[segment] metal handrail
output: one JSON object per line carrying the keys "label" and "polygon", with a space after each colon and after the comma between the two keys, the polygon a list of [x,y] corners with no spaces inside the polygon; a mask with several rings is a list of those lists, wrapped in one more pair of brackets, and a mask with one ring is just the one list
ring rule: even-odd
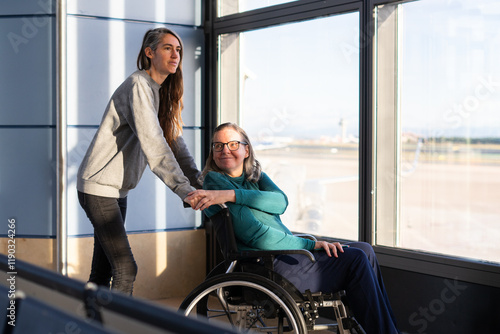
{"label": "metal handrail", "polygon": [[[236,333],[232,329],[214,325],[200,319],[187,318],[177,312],[160,307],[118,292],[112,291],[103,287],[99,287],[91,283],[84,283],[44,268],[16,259],[15,264],[15,275],[18,277],[82,301],[87,309],[87,316],[94,320],[101,321],[100,310],[106,309],[145,324],[166,330],[170,333],[199,333],[203,334],[222,333]],[[0,253],[0,270],[9,273],[13,271],[9,266],[8,257]],[[99,298],[88,298],[91,296],[99,296]]]}

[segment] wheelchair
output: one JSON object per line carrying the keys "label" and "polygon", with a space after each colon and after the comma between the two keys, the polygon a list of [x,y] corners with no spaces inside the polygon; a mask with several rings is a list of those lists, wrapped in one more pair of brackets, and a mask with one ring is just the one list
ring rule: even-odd
{"label": "wheelchair", "polygon": [[[307,250],[238,251],[230,213],[227,207],[222,206],[222,210],[210,219],[215,231],[215,234],[225,260],[219,264],[209,273],[204,282],[198,286],[187,296],[179,307],[179,311],[185,316],[202,317],[212,321],[222,321],[239,332],[294,333],[300,334],[315,331],[329,331],[341,334],[354,333],[360,334],[365,332],[349,311],[342,299],[345,295],[344,290],[331,294],[307,291],[303,294],[287,279],[273,271],[273,261],[276,256],[284,254],[302,254],[314,263],[315,257]],[[325,320],[320,314],[322,309],[334,314],[330,323],[316,323]],[[315,237],[299,235],[303,237]]]}

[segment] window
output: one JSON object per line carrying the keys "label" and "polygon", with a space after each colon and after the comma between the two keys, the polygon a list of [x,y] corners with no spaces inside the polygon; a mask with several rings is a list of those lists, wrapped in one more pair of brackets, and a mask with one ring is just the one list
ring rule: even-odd
{"label": "window", "polygon": [[248,132],[264,170],[287,195],[290,204],[282,220],[292,230],[354,240],[358,239],[359,83],[359,13],[349,13],[243,32],[223,34],[219,36],[219,122],[233,121],[238,123]]}
{"label": "window", "polygon": [[[500,115],[496,110],[500,102],[500,66],[496,58],[500,51],[500,7],[495,0],[446,0],[392,1],[373,7],[348,2],[278,1],[218,2],[221,16],[233,14],[230,21],[223,19],[215,23],[218,42],[218,84],[217,109],[220,122],[233,121],[242,125],[257,145],[259,159],[268,173],[289,196],[290,205],[283,221],[294,230],[347,239],[370,238],[365,232],[371,232],[373,244],[500,263],[500,248],[496,242],[500,235],[500,229],[495,222],[500,216],[500,207],[495,202],[500,196]],[[373,43],[364,43],[368,33],[359,31],[360,26],[374,29]],[[358,10],[373,10],[373,15],[360,15]],[[360,73],[360,65],[367,64],[368,73]],[[363,128],[361,148],[359,144],[360,123]],[[358,183],[360,176],[373,184]],[[360,158],[374,165],[359,165]],[[359,219],[359,211],[371,219]],[[360,106],[360,96],[367,97]],[[263,8],[247,14],[243,12]]]}
{"label": "window", "polygon": [[500,226],[498,222],[500,214],[500,114],[497,109],[500,104],[500,64],[497,59],[500,52],[500,6],[496,0],[465,0],[459,1],[423,0],[409,3],[384,5],[376,8],[375,79],[375,127],[374,131],[375,153],[375,239],[377,244],[496,262],[500,262]]}

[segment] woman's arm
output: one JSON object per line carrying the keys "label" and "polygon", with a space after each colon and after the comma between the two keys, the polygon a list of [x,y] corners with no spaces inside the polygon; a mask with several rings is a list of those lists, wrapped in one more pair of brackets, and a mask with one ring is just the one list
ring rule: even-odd
{"label": "woman's arm", "polygon": [[189,192],[193,190],[187,178],[183,173],[170,147],[166,142],[163,136],[163,131],[160,126],[157,115],[154,93],[152,88],[147,82],[146,78],[138,77],[132,84],[127,103],[129,104],[129,112],[123,112],[130,127],[139,140],[141,148],[151,169],[168,187],[182,199],[186,198]]}
{"label": "woman's arm", "polygon": [[[265,250],[290,249],[307,249],[311,250],[316,246],[314,241],[300,238],[292,235],[281,222],[277,214],[253,209],[246,205],[237,204],[235,193],[240,189],[225,176],[219,173],[213,172],[209,172],[206,176],[204,182],[204,186],[207,197],[214,196],[213,201],[217,204],[226,203],[233,219],[233,224],[235,231],[236,238],[242,243],[251,248]],[[279,193],[282,193],[266,176],[262,185],[265,189],[274,191],[278,189]],[[211,216],[221,210],[217,206],[212,205],[204,211],[207,216]],[[260,192],[249,190],[245,195],[256,194]],[[255,201],[262,200],[262,198]]]}
{"label": "woman's arm", "polygon": [[258,189],[236,189],[235,192],[236,199],[235,203],[247,206],[255,209],[273,214],[283,214],[288,206],[288,200],[284,192],[263,172],[259,181],[258,182]]}
{"label": "woman's arm", "polygon": [[274,184],[268,176],[264,173],[256,186],[257,189],[240,189],[223,175],[216,172],[209,172],[204,179],[204,190],[200,190],[190,193],[189,200],[190,198],[192,203],[198,203],[192,208],[198,210],[203,210],[213,205],[226,203],[228,202],[242,205],[265,212],[272,214],[282,214],[286,209],[288,202],[286,195]]}
{"label": "woman's arm", "polygon": [[[262,250],[306,249],[311,250],[316,246],[315,241],[298,237],[281,230],[262,223],[254,214],[251,209],[245,206],[229,203],[228,208],[233,219],[233,225],[236,238],[242,243],[251,248]],[[262,213],[269,219],[274,219],[274,215]]]}

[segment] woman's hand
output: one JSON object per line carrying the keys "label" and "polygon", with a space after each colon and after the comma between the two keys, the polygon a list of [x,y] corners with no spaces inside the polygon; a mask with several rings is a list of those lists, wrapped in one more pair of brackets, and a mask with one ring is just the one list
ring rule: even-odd
{"label": "woman's hand", "polygon": [[189,195],[183,200],[188,203],[189,203],[194,210],[203,210],[213,205],[226,203],[227,202],[235,202],[236,199],[234,190],[196,190],[188,194]]}
{"label": "woman's hand", "polygon": [[183,201],[184,202],[188,204],[193,208],[193,205],[196,205],[193,200],[188,197],[190,196],[188,196],[184,198]]}
{"label": "woman's hand", "polygon": [[344,246],[338,242],[328,243],[330,242],[322,241],[317,241],[315,245],[314,249],[324,249],[329,257],[333,256],[332,255],[332,253],[334,257],[338,257],[338,254],[339,250],[342,254],[344,251],[343,247],[347,247],[349,246]]}

